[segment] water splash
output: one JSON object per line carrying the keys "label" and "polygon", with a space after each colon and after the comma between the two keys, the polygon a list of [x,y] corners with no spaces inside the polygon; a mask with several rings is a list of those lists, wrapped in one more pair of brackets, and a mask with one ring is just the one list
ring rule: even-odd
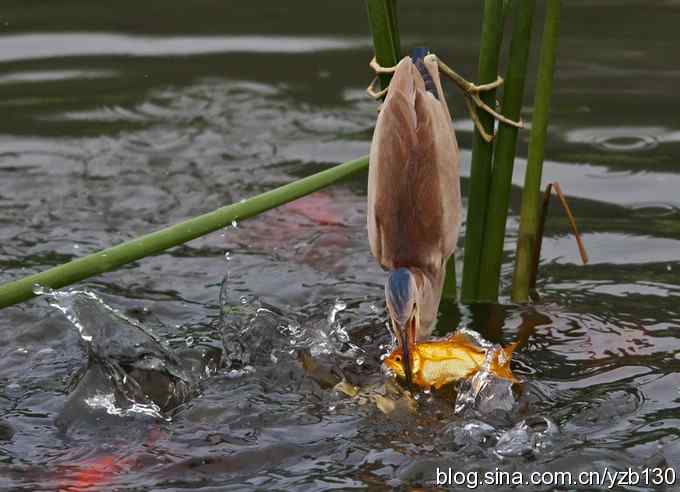
{"label": "water splash", "polygon": [[312,339],[312,344],[309,348],[313,356],[324,354],[333,354],[356,359],[358,365],[362,365],[362,358],[360,354],[365,353],[365,350],[352,342],[347,328],[337,316],[341,312],[347,310],[347,303],[340,299],[336,299],[328,314],[325,325],[320,327],[317,337]]}
{"label": "water splash", "polygon": [[456,332],[462,334],[473,340],[472,341],[480,347],[486,349],[494,349],[495,345],[491,342],[487,340],[477,331],[470,329],[466,327],[462,327]]}
{"label": "water splash", "polygon": [[557,425],[551,420],[546,417],[540,416],[532,416],[520,422],[501,436],[495,448],[495,452],[499,457],[504,458],[517,457],[521,456],[530,457],[546,451],[554,445],[556,436],[560,433]]}
{"label": "water splash", "polygon": [[[34,293],[45,296],[49,304],[64,314],[78,332],[87,352],[88,365],[76,374],[71,384],[72,390],[64,412],[78,413],[84,403],[91,409],[105,409],[108,415],[127,416],[133,414],[151,415],[159,419],[166,412],[189,399],[195,391],[195,385],[191,376],[186,373],[179,358],[166,347],[164,343],[142,324],[108,305],[93,292],[85,290],[71,290],[57,291],[36,285]],[[67,421],[71,418],[67,416],[62,419]]]}
{"label": "water splash", "polygon": [[[485,360],[479,370],[469,379],[460,382],[454,408],[454,413],[460,414],[469,409],[484,413],[499,411],[509,412],[514,408],[516,401],[512,388],[513,382],[495,375],[492,369],[495,361],[498,365],[504,365],[508,362],[506,354],[501,346],[494,345],[485,340],[486,350]],[[482,339],[478,334],[476,338]]]}
{"label": "water splash", "polygon": [[239,294],[233,296],[234,301],[230,301],[228,272],[222,284],[220,299],[222,306],[222,318],[223,336],[228,370],[240,370],[247,366],[256,367],[280,363],[282,357],[292,360],[300,350],[308,350],[312,358],[322,355],[354,359],[358,367],[365,363],[365,350],[352,342],[350,333],[339,315],[348,308],[347,302],[337,298],[324,318],[315,320],[301,319],[297,316],[265,302],[256,296]]}
{"label": "water splash", "polygon": [[457,447],[469,446],[472,448],[493,448],[498,441],[501,432],[493,425],[483,420],[472,418],[474,419],[467,419],[463,422],[458,421],[454,421],[448,424],[439,435],[437,441],[437,446],[442,449],[447,449],[453,444]]}
{"label": "water splash", "polygon": [[83,401],[91,408],[96,409],[102,408],[110,415],[125,417],[135,414],[140,414],[162,419],[161,410],[155,403],[146,404],[142,404],[135,402],[128,408],[124,409],[117,406],[115,393],[108,393],[106,394],[98,393],[93,396]]}
{"label": "water splash", "polygon": [[331,325],[335,322],[337,314],[347,309],[347,303],[338,298],[335,302],[334,305],[330,311],[327,319],[329,324]]}

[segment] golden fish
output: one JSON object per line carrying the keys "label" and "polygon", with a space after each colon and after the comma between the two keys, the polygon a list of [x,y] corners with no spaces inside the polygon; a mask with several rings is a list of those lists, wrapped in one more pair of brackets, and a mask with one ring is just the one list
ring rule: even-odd
{"label": "golden fish", "polygon": [[[481,369],[487,356],[487,349],[479,346],[472,342],[464,333],[459,332],[444,340],[415,343],[410,346],[412,361],[412,380],[418,386],[425,389],[433,388],[438,389],[447,384],[473,375]],[[509,367],[510,360],[517,343],[512,343],[507,347],[496,351],[491,362],[490,371],[498,377],[515,383],[517,381],[512,374]],[[383,362],[401,378],[405,378],[402,350],[398,348],[386,357]]]}

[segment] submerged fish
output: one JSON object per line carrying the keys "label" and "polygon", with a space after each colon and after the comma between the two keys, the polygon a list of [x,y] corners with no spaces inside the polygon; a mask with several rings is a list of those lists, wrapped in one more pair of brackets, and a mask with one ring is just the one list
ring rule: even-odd
{"label": "submerged fish", "polygon": [[[489,349],[478,346],[464,333],[459,332],[443,340],[422,342],[410,345],[410,350],[412,358],[412,380],[418,386],[424,389],[433,388],[438,389],[447,384],[473,375],[481,369],[485,362],[488,350],[493,350],[489,371],[496,376],[513,382],[517,382],[510,370],[509,365],[512,354],[517,343],[510,344],[507,348]],[[398,347],[384,359],[384,364],[400,377],[405,378],[402,349]]]}

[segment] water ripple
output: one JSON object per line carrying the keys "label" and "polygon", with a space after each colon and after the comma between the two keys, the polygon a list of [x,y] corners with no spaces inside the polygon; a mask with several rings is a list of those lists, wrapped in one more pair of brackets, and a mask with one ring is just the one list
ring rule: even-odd
{"label": "water ripple", "polygon": [[42,33],[0,36],[0,62],[6,62],[35,59],[92,56],[156,56],[160,57],[193,55],[219,53],[316,53],[326,51],[348,50],[368,46],[367,38],[300,37],[284,36],[204,36],[166,37],[136,36],[108,33],[85,32],[79,33]]}
{"label": "water ripple", "polygon": [[680,142],[680,131],[672,130],[662,127],[629,127],[617,126],[615,127],[594,127],[580,128],[567,131],[564,135],[565,140],[570,143],[585,143],[602,150],[614,152],[639,152],[653,149],[662,143],[675,143]]}

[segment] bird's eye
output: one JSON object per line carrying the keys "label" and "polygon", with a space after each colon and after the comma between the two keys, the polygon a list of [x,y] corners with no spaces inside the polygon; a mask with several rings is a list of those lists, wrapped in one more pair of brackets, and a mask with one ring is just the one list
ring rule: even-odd
{"label": "bird's eye", "polygon": [[401,360],[401,356],[398,356],[394,359],[398,362],[402,361]]}

